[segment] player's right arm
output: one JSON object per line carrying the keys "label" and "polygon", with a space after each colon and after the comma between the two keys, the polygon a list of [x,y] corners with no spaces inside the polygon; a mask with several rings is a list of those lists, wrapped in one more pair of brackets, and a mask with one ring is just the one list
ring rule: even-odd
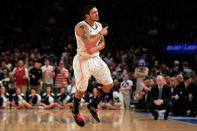
{"label": "player's right arm", "polygon": [[96,43],[100,40],[101,40],[101,39],[103,35],[107,35],[107,28],[102,29],[94,38],[90,38],[90,35],[89,31],[88,26],[82,23],[82,24],[77,25],[75,29],[76,31],[76,33],[79,37],[80,35],[81,40],[85,43],[86,48],[92,48],[95,44]]}

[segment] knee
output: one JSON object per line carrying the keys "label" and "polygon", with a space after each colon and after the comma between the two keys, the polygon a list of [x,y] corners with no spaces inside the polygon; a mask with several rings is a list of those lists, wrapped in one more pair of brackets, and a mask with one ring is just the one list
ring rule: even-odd
{"label": "knee", "polygon": [[113,83],[111,83],[104,86],[108,88],[110,89],[113,88]]}
{"label": "knee", "polygon": [[84,93],[86,92],[77,90],[76,94],[75,92],[75,97],[79,99],[82,98]]}
{"label": "knee", "polygon": [[104,85],[102,89],[105,93],[109,93],[110,91],[113,87],[113,83],[109,83],[111,84]]}

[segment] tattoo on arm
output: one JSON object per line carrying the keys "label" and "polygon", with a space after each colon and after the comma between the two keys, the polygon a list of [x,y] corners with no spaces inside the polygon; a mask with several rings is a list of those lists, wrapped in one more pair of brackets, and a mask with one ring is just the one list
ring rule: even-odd
{"label": "tattoo on arm", "polygon": [[84,31],[82,35],[82,37],[85,41],[86,40],[89,38],[89,34]]}
{"label": "tattoo on arm", "polygon": [[89,35],[85,29],[88,27],[85,25],[80,25],[80,27],[83,31],[82,35],[80,36],[85,40],[87,40],[89,37]]}
{"label": "tattoo on arm", "polygon": [[82,29],[84,29],[88,26],[84,25],[80,25],[81,30]]}

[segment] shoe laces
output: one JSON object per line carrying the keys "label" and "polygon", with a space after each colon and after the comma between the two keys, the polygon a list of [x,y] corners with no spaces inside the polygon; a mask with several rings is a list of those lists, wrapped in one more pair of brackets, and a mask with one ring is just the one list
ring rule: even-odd
{"label": "shoe laces", "polygon": [[98,113],[99,111],[99,109],[96,109],[95,112]]}
{"label": "shoe laces", "polygon": [[79,114],[78,115],[77,113],[76,118],[79,122],[83,120],[82,116]]}

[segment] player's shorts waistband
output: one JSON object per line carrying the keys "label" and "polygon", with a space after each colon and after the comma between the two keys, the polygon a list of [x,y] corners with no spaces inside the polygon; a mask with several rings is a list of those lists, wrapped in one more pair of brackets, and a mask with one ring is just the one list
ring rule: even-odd
{"label": "player's shorts waistband", "polygon": [[82,55],[79,53],[77,53],[76,56],[78,56],[82,59],[86,59],[98,57],[100,55]]}

